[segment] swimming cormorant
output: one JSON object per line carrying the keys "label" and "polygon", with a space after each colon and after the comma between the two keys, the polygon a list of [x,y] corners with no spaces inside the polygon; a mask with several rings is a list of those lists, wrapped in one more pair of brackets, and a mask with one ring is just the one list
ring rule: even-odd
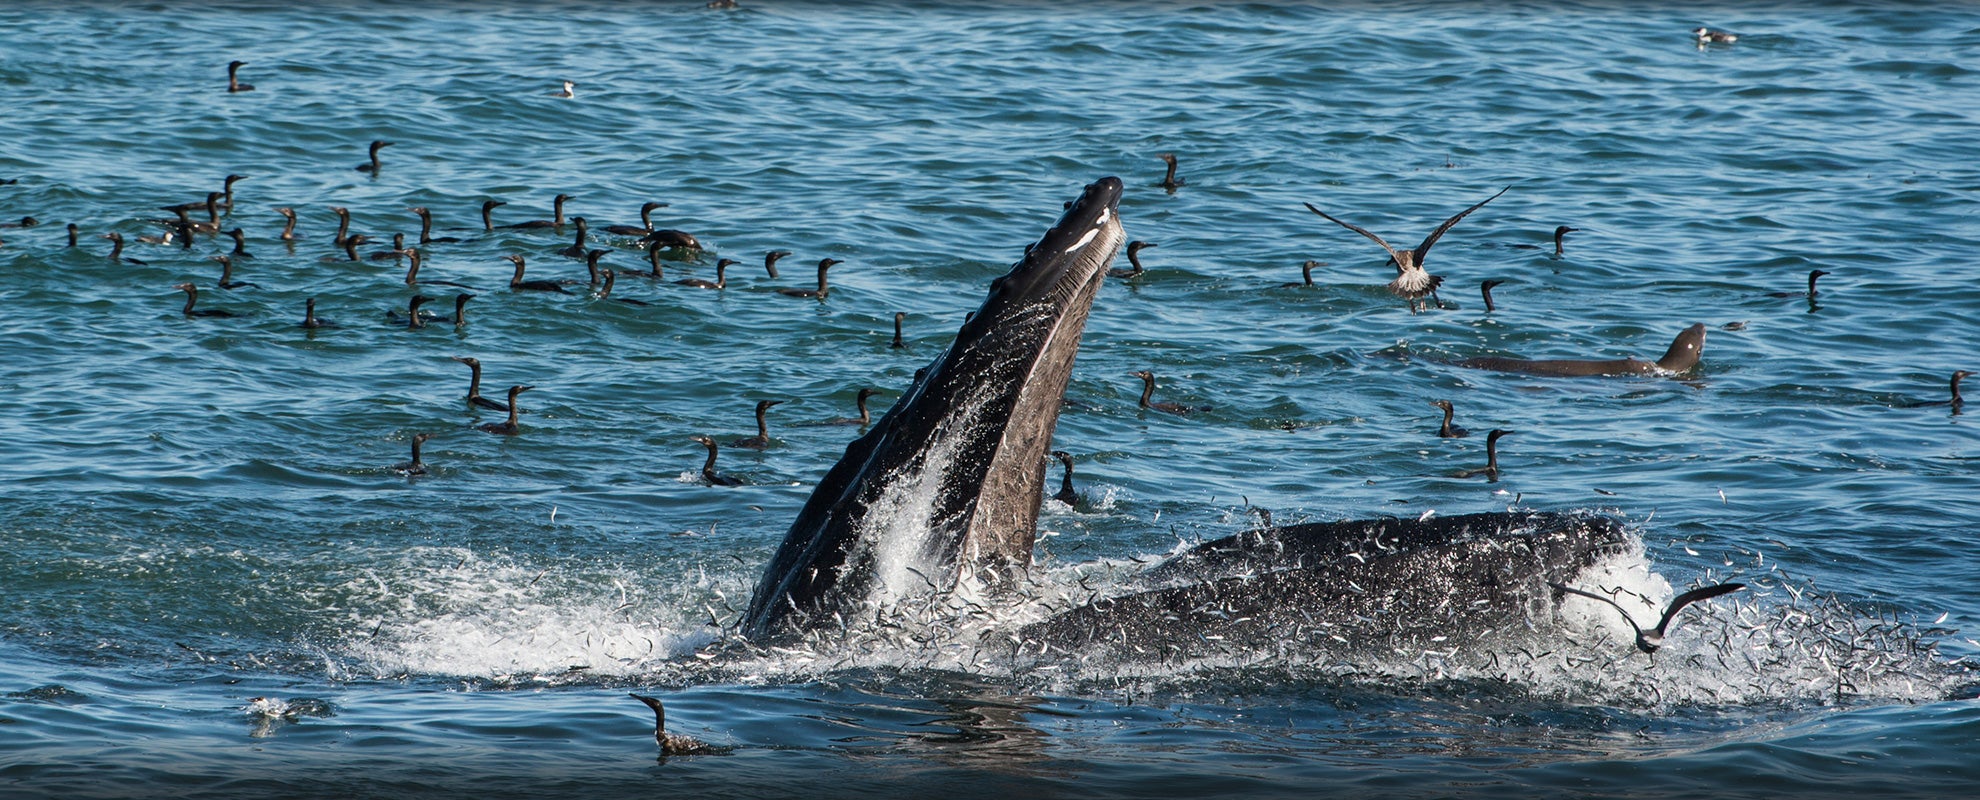
{"label": "swimming cormorant", "polygon": [[1299,288],[1315,286],[1312,276],[1312,271],[1317,267],[1326,265],[1325,262],[1320,262],[1316,260],[1307,260],[1301,265],[1302,281],[1282,283],[1279,288]]}
{"label": "swimming cormorant", "polygon": [[603,274],[603,286],[596,296],[600,300],[611,300],[625,304],[639,306],[650,306],[650,303],[642,300],[627,298],[616,298],[610,297],[615,281],[614,272],[607,268]]}
{"label": "swimming cormorant", "polygon": [[663,756],[699,755],[719,752],[719,750],[691,737],[669,733],[665,729],[665,712],[661,701],[655,698],[633,693],[628,694],[646,705],[655,713],[655,729],[654,736]]}
{"label": "swimming cormorant", "polygon": [[409,210],[417,215],[421,221],[419,240],[420,245],[424,246],[433,243],[452,243],[462,241],[456,237],[435,237],[431,236],[432,221],[429,209],[422,206],[409,207]]}
{"label": "swimming cormorant", "polygon": [[1496,443],[1503,435],[1510,435],[1517,432],[1510,430],[1494,429],[1489,432],[1486,445],[1487,457],[1487,466],[1481,469],[1469,469],[1458,472],[1455,477],[1466,478],[1478,475],[1484,475],[1492,482],[1497,482],[1499,478],[1499,469],[1496,457]]}
{"label": "swimming cormorant", "polygon": [[186,303],[182,312],[185,317],[197,317],[230,318],[241,315],[222,309],[205,309],[195,310],[195,305],[198,295],[197,287],[191,283],[181,283],[173,287],[186,292]]}
{"label": "swimming cormorant", "polygon": [[658,202],[647,202],[642,204],[639,214],[642,224],[637,227],[629,225],[609,225],[602,230],[609,234],[644,237],[654,232],[650,217],[652,210],[666,207],[670,204]]}
{"label": "swimming cormorant", "polygon": [[[565,216],[564,211],[565,203],[573,197],[566,194],[558,194],[553,199],[553,220],[534,220],[503,226],[509,229],[540,229],[553,228],[561,231],[565,224]],[[494,207],[484,203],[484,219],[487,220],[487,210]],[[505,204],[498,201],[489,201],[495,205],[501,205]]]}
{"label": "swimming cormorant", "polygon": [[770,443],[767,431],[767,422],[766,413],[769,408],[785,402],[781,400],[764,400],[758,402],[755,407],[755,416],[757,427],[757,436],[730,441],[727,446],[733,447],[758,450],[767,449]]}
{"label": "swimming cormorant", "polygon": [[245,65],[249,62],[234,60],[227,66],[228,76],[228,92],[233,93],[256,90],[253,85],[240,82],[237,74],[240,67]]}
{"label": "swimming cormorant", "polygon": [[781,288],[776,291],[781,294],[795,297],[816,298],[822,301],[827,297],[830,288],[827,281],[827,272],[830,267],[844,262],[838,259],[827,258],[820,260],[817,271],[817,286],[816,290],[788,288]]}
{"label": "swimming cormorant", "polygon": [[698,278],[688,278],[675,281],[676,284],[694,288],[713,289],[719,290],[725,288],[726,282],[725,271],[728,266],[739,262],[726,258],[720,258],[716,265],[716,280],[712,282]]}
{"label": "swimming cormorant", "polygon": [[764,266],[769,278],[774,279],[780,278],[778,272],[776,265],[778,260],[784,257],[791,255],[791,251],[779,249],[767,252],[765,258]]}
{"label": "swimming cormorant", "polygon": [[1442,409],[1443,413],[1443,419],[1437,435],[1442,438],[1460,438],[1468,436],[1468,432],[1465,428],[1453,425],[1454,407],[1451,401],[1441,399],[1429,401],[1430,405]]}
{"label": "swimming cormorant", "polygon": [[559,251],[560,255],[575,259],[584,258],[588,250],[586,244],[588,236],[588,222],[584,216],[574,216],[571,221],[576,226],[575,239],[573,244]]}
{"label": "swimming cormorant", "polygon": [[1073,463],[1069,453],[1055,450],[1050,454],[1061,462],[1064,468],[1060,489],[1052,498],[1062,503],[1068,507],[1076,506],[1078,497],[1074,489],[1072,481],[1073,475]]}
{"label": "swimming cormorant", "polygon": [[482,374],[482,364],[474,357],[452,356],[452,360],[462,363],[469,367],[471,371],[470,385],[465,399],[468,404],[493,410],[507,412],[511,407],[507,404],[491,400],[481,395],[479,391]]}
{"label": "swimming cormorant", "polygon": [[222,273],[217,283],[218,288],[229,290],[247,287],[260,288],[258,284],[250,282],[237,282],[232,280],[233,261],[231,257],[223,254],[210,257],[210,260],[219,262],[222,266]]}
{"label": "swimming cormorant", "polygon": [[534,386],[516,385],[510,387],[507,394],[508,400],[508,417],[505,421],[498,423],[486,423],[476,427],[480,430],[501,435],[516,435],[520,432],[519,423],[519,405],[516,397],[522,392],[532,390]]}
{"label": "swimming cormorant", "polygon": [[395,465],[394,470],[407,476],[422,475],[427,474],[427,469],[421,458],[421,447],[423,443],[432,437],[433,433],[421,432],[411,437],[411,456],[409,461]]}
{"label": "swimming cormorant", "polygon": [[1167,402],[1151,402],[1151,398],[1155,385],[1155,377],[1151,371],[1144,370],[1128,373],[1132,376],[1142,379],[1144,386],[1139,401],[1139,407],[1146,409],[1152,409],[1172,414],[1184,416],[1201,411],[1207,411],[1212,408],[1208,406],[1191,406]]}
{"label": "swimming cormorant", "polygon": [[558,281],[541,280],[527,281],[523,279],[525,268],[525,260],[522,255],[517,254],[503,257],[515,264],[515,270],[509,285],[511,291],[551,291],[563,293],[568,292]]}
{"label": "swimming cormorant", "polygon": [[1166,163],[1165,176],[1159,186],[1171,193],[1184,184],[1184,180],[1177,176],[1177,157],[1172,153],[1163,153],[1156,156]]}
{"label": "swimming cormorant", "polygon": [[379,150],[384,147],[391,146],[394,142],[375,140],[369,144],[369,159],[368,163],[358,165],[355,169],[361,172],[366,172],[374,175],[378,174],[382,166],[379,157]]}
{"label": "swimming cormorant", "polygon": [[689,438],[704,445],[707,449],[707,457],[701,470],[702,477],[710,484],[716,486],[736,486],[744,484],[742,480],[734,477],[720,475],[715,470],[718,448],[717,443],[711,438],[704,435],[697,435]]}
{"label": "swimming cormorant", "polygon": [[1139,251],[1146,247],[1154,247],[1159,245],[1153,243],[1136,240],[1128,243],[1126,247],[1126,253],[1132,269],[1123,269],[1115,268],[1108,271],[1109,277],[1126,278],[1137,278],[1144,274],[1145,270],[1138,257]]}
{"label": "swimming cormorant", "polygon": [[1492,289],[1504,283],[1504,281],[1495,279],[1487,279],[1481,282],[1481,292],[1485,305],[1485,311],[1490,312],[1495,310],[1494,300],[1492,294]]}
{"label": "swimming cormorant", "polygon": [[339,327],[336,323],[330,320],[317,317],[315,313],[316,297],[306,298],[304,319],[299,326],[306,329],[313,329],[333,327]]}

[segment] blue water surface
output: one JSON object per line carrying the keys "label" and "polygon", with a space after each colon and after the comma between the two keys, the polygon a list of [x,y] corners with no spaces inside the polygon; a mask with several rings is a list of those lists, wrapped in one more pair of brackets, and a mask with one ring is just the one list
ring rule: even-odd
{"label": "blue water surface", "polygon": [[[692,3],[154,4],[19,2],[0,9],[0,220],[41,223],[0,230],[0,791],[7,797],[1294,796],[1971,796],[1980,789],[1980,718],[1968,669],[1980,616],[1980,432],[1944,403],[1952,371],[1979,368],[1980,9],[1956,3],[1641,7],[1635,4],[840,4],[746,0],[732,11]],[[755,579],[811,488],[859,428],[807,424],[847,415],[861,386],[883,411],[1080,187],[1106,174],[1127,180],[1120,213],[1149,271],[1103,287],[1090,318],[1054,446],[1073,453],[1082,503],[1045,510],[1031,600],[1068,603],[1181,547],[1256,523],[1528,509],[1606,511],[1631,522],[1642,547],[1610,577],[1645,593],[1736,579],[1750,589],[1697,607],[1654,659],[1603,636],[1494,653],[1491,669],[1449,653],[1234,652],[1215,660],[1130,665],[985,656],[977,632],[908,619],[916,638],[835,648],[741,649],[730,636]],[[707,249],[594,299],[582,262],[560,256],[575,228],[482,230],[484,200],[498,225],[548,218],[560,193],[614,270],[647,269],[634,237],[602,232],[656,201],[655,224],[693,232]],[[1450,362],[1473,356],[1654,359],[1689,324],[1709,327],[1702,367],[1683,378],[1566,379],[1471,371]],[[1302,208],[1306,202],[1410,247],[1446,217],[1510,186],[1437,242],[1442,307],[1411,314],[1377,245]],[[151,245],[167,206],[200,202],[230,174],[245,175],[220,226],[244,231],[232,290],[216,287],[227,236]],[[695,435],[748,436],[766,398],[774,446],[720,454],[743,488],[706,486]],[[478,357],[489,397],[528,384],[516,437],[475,430],[504,416],[463,403],[468,371],[450,356]],[[665,696],[670,728],[731,748],[726,754],[656,760],[651,716],[627,691]],[[444,313],[468,290],[470,323],[412,329],[387,317],[419,291]],[[435,216],[417,290],[386,251],[395,232],[418,238],[414,205]],[[1140,369],[1158,374],[1158,397],[1212,409],[1184,418],[1137,409]],[[570,292],[508,292],[511,253]],[[1481,465],[1488,429],[1506,428],[1498,482],[1453,476]],[[1434,398],[1452,399],[1469,438],[1438,439]],[[784,297],[835,258],[827,301]],[[183,281],[235,318],[185,318]],[[727,258],[722,292],[674,285]],[[369,240],[345,261],[334,206]],[[422,431],[427,476],[395,471]],[[357,170],[370,140],[390,141],[377,174]],[[1739,32],[1737,43],[1698,47],[1698,25]],[[1161,189],[1163,152],[1178,154],[1183,187]],[[305,299],[339,328],[300,329]],[[232,59],[253,92],[226,91]],[[763,254],[790,249],[773,280]],[[301,218],[286,242],[278,206]],[[1501,279],[1488,314],[1477,288]]]}

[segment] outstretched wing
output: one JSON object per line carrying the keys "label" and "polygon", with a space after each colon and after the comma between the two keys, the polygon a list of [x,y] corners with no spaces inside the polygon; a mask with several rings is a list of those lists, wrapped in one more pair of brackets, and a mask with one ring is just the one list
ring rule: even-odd
{"label": "outstretched wing", "polygon": [[1444,233],[1469,214],[1495,199],[1510,189],[1510,185],[1504,189],[1483,201],[1468,208],[1447,220],[1427,236],[1415,251],[1417,265],[1422,265],[1427,257],[1427,253],[1433,245]]}
{"label": "outstretched wing", "polygon": [[1654,631],[1660,637],[1664,634],[1668,625],[1679,611],[1691,603],[1730,593],[1744,588],[1744,584],[1736,583],[1730,583],[1703,587],[1685,592],[1674,598],[1668,606]]}
{"label": "outstretched wing", "polygon": [[1576,595],[1603,602],[1616,609],[1623,617],[1632,630],[1641,631],[1640,627],[1622,606],[1609,597],[1604,595],[1588,592],[1557,583],[1548,584],[1558,591]]}
{"label": "outstretched wing", "polygon": [[1396,250],[1379,236],[1363,228],[1330,216],[1309,203],[1302,203],[1312,212],[1326,219],[1362,235],[1377,243],[1389,252],[1392,260],[1396,260]]}

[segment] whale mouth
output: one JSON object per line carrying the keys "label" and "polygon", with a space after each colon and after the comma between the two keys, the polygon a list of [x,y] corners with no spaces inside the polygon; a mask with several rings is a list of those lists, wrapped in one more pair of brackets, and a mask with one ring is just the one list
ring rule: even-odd
{"label": "whale mouth", "polygon": [[828,471],[792,525],[753,593],[742,627],[752,637],[807,630],[846,616],[864,605],[1009,581],[1029,567],[1052,434],[1091,303],[1126,237],[1117,212],[1123,183],[1111,176],[1089,184],[1009,272],[993,281],[983,305],[963,323],[956,337],[868,434],[848,445],[845,455]]}

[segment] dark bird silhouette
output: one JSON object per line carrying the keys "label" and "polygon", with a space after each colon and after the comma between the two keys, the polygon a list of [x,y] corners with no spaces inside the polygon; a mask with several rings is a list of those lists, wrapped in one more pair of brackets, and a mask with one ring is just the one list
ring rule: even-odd
{"label": "dark bird silhouette", "polygon": [[603,271],[603,285],[596,297],[600,300],[608,300],[634,306],[651,306],[649,302],[637,299],[627,298],[614,298],[610,296],[615,283],[614,272],[608,269]]}
{"label": "dark bird silhouette", "polygon": [[457,237],[435,237],[431,235],[432,225],[431,211],[427,208],[422,206],[414,206],[407,209],[417,215],[421,221],[421,226],[419,238],[419,244],[423,246],[435,243],[456,243],[462,241]]}
{"label": "dark bird silhouette", "polygon": [[1769,297],[1786,298],[1806,298],[1812,301],[1817,297],[1816,283],[1818,278],[1832,273],[1816,268],[1810,272],[1807,279],[1807,290],[1802,292],[1794,292],[1782,291],[1769,293]]}
{"label": "dark bird silhouette", "polygon": [[843,417],[831,419],[817,424],[824,425],[857,425],[863,427],[871,425],[871,416],[867,400],[879,391],[869,387],[862,387],[857,393],[855,403],[858,417]]}
{"label": "dark bird silhouette", "polygon": [[[345,246],[349,237],[350,213],[346,207],[330,207],[331,211],[338,215],[340,221],[337,231],[333,239],[333,243],[340,247]],[[356,260],[353,256],[352,260]]]}
{"label": "dark bird silhouette", "polygon": [[195,305],[198,295],[197,287],[191,283],[181,283],[173,287],[186,292],[186,302],[182,312],[185,317],[228,318],[242,316],[234,312],[222,309],[195,309]]}
{"label": "dark bird silhouette", "polygon": [[484,232],[491,232],[495,229],[492,223],[492,213],[493,209],[507,204],[505,201],[493,200],[486,200],[481,207],[481,213],[484,224]]}
{"label": "dark bird silhouette", "polygon": [[[1566,225],[1559,225],[1554,229],[1553,236],[1554,247],[1553,256],[1557,258],[1564,255],[1564,236],[1568,233],[1580,230]],[[1511,248],[1526,250],[1538,250],[1541,246],[1528,244],[1513,244]]]}
{"label": "dark bird silhouette", "polygon": [[500,435],[516,435],[520,433],[519,420],[519,404],[516,399],[520,393],[531,390],[533,386],[518,385],[510,387],[507,394],[508,402],[508,416],[505,421],[497,423],[486,423],[476,427],[480,430]]}
{"label": "dark bird silhouette", "polygon": [[454,301],[454,314],[450,317],[436,317],[434,321],[450,323],[457,328],[465,325],[467,321],[465,310],[467,303],[479,295],[464,292],[456,294]]}
{"label": "dark bird silhouette", "polygon": [[769,278],[774,279],[780,278],[778,272],[776,265],[779,259],[792,255],[791,251],[781,249],[770,251],[766,253],[764,265]]}
{"label": "dark bird silhouette", "polygon": [[104,234],[99,237],[112,242],[112,250],[108,257],[112,261],[144,266],[147,262],[136,259],[123,257],[122,253],[124,246],[123,238],[120,233],[112,232]]}
{"label": "dark bird silhouette", "polygon": [[252,91],[256,89],[253,85],[240,82],[238,78],[238,71],[241,66],[245,66],[248,62],[236,60],[229,63],[228,68],[228,92],[233,93]]}
{"label": "dark bird silhouette", "polygon": [[229,255],[234,259],[251,259],[255,257],[245,249],[245,234],[241,228],[236,227],[226,232],[234,241],[234,246]]}
{"label": "dark bird silhouette", "polygon": [[233,209],[234,203],[234,185],[241,180],[247,180],[249,176],[230,174],[223,178],[222,198],[219,207],[224,209],[230,213]]}
{"label": "dark bird silhouette", "polygon": [[558,194],[553,199],[553,219],[546,220],[542,219],[532,220],[505,226],[510,229],[555,229],[560,230],[566,225],[564,209],[566,202],[574,198],[566,194]]}
{"label": "dark bird silhouette", "polygon": [[674,229],[658,229],[647,235],[642,239],[642,243],[649,247],[657,247],[663,250],[684,251],[699,251],[703,249],[697,238],[687,232]]}
{"label": "dark bird silhouette", "polygon": [[1451,401],[1441,399],[1429,401],[1429,405],[1442,409],[1443,415],[1442,423],[1437,435],[1442,438],[1462,438],[1468,436],[1469,432],[1464,428],[1453,425],[1454,407]]}
{"label": "dark bird silhouette", "polygon": [[250,282],[238,282],[232,280],[233,260],[229,255],[215,255],[209,259],[222,264],[222,273],[216,284],[219,288],[229,290],[240,288],[260,288],[258,284]]}
{"label": "dark bird silhouette", "polygon": [[1166,164],[1166,170],[1165,175],[1159,186],[1172,193],[1178,188],[1184,185],[1184,180],[1177,175],[1178,164],[1176,156],[1172,153],[1163,153],[1156,156]]}
{"label": "dark bird silhouette", "polygon": [[550,291],[562,293],[569,293],[562,284],[556,281],[539,280],[526,282],[523,278],[525,270],[525,259],[521,254],[504,256],[516,266],[509,287],[512,291]]}
{"label": "dark bird silhouette", "polygon": [[1469,469],[1458,472],[1454,477],[1467,478],[1479,475],[1484,475],[1492,482],[1498,482],[1500,471],[1497,462],[1497,442],[1501,437],[1517,433],[1511,430],[1494,429],[1489,432],[1486,445],[1487,455],[1487,465],[1481,469]]}
{"label": "dark bird silhouette", "polygon": [[1312,276],[1312,272],[1316,267],[1325,266],[1327,262],[1321,262],[1314,260],[1307,260],[1301,264],[1302,282],[1289,282],[1280,284],[1278,288],[1302,288],[1315,286]]}
{"label": "dark bird silhouette", "polygon": [[481,395],[479,390],[482,376],[482,366],[478,359],[472,357],[452,356],[452,360],[462,363],[470,368],[471,374],[470,384],[465,399],[468,404],[497,411],[508,412],[512,407],[508,404],[491,400]]}
{"label": "dark bird silhouette", "polygon": [[576,227],[574,243],[557,252],[563,256],[576,259],[584,258],[589,250],[587,243],[589,232],[587,219],[582,216],[574,216],[571,221]]}
{"label": "dark bird silhouette", "polygon": [[890,347],[895,348],[904,348],[906,344],[903,337],[903,322],[906,316],[906,312],[896,312],[894,315],[894,334]]}
{"label": "dark bird silhouette", "polygon": [[1659,649],[1671,622],[1680,611],[1690,604],[1743,589],[1745,584],[1731,583],[1707,586],[1687,591],[1677,596],[1667,605],[1655,627],[1648,629],[1642,628],[1622,606],[1607,596],[1578,589],[1557,583],[1550,583],[1557,591],[1600,601],[1616,609],[1635,632],[1635,646],[1647,655]]}
{"label": "dark bird silhouette", "polygon": [[337,323],[327,319],[320,318],[315,314],[316,298],[312,297],[306,299],[305,317],[299,326],[306,329],[314,329],[334,327],[338,327]]}
{"label": "dark bird silhouette", "polygon": [[1494,300],[1492,294],[1492,289],[1504,283],[1502,280],[1488,279],[1481,282],[1481,293],[1487,312],[1491,312],[1495,310]]}
{"label": "dark bird silhouette", "polygon": [[781,400],[764,400],[758,402],[755,407],[755,417],[757,428],[757,434],[753,437],[749,437],[731,441],[727,446],[748,449],[766,449],[770,443],[767,431],[767,420],[766,415],[769,408],[785,402]]}
{"label": "dark bird silhouette", "polygon": [[1963,398],[1961,394],[1961,383],[1963,379],[1975,373],[1964,370],[1958,370],[1952,373],[1950,381],[1950,400],[1932,401],[1926,401],[1910,404],[1905,407],[1927,407],[1950,406],[1954,415],[1960,414],[1963,406]]}
{"label": "dark bird silhouette", "polygon": [[688,736],[669,733],[665,729],[665,711],[661,701],[655,698],[634,693],[628,694],[646,705],[655,713],[655,726],[654,737],[663,757],[669,756],[701,755],[719,753],[720,749]]}
{"label": "dark bird silhouette", "polygon": [[716,461],[719,448],[717,443],[711,438],[700,434],[689,438],[704,445],[707,450],[707,456],[701,471],[701,475],[710,485],[719,486],[738,486],[744,483],[741,479],[729,476],[720,475],[715,470]]}
{"label": "dark bird silhouette", "polygon": [[727,266],[738,263],[734,260],[726,258],[720,258],[716,265],[716,280],[712,282],[698,278],[689,278],[673,281],[678,285],[694,288],[711,289],[719,290],[725,288],[726,282],[726,270]]}
{"label": "dark bird silhouette", "polygon": [[1211,410],[1211,406],[1192,406],[1167,402],[1150,402],[1155,385],[1155,377],[1151,371],[1144,370],[1128,373],[1132,376],[1140,378],[1144,383],[1138,406],[1144,409],[1152,409],[1176,415],[1184,416],[1201,411]]}
{"label": "dark bird silhouette", "polygon": [[382,167],[379,157],[379,152],[382,148],[393,145],[393,141],[373,140],[369,146],[369,161],[356,167],[357,171],[370,173],[374,175],[378,174]]}
{"label": "dark bird silhouette", "polygon": [[602,230],[609,234],[644,237],[654,232],[651,216],[652,211],[661,208],[667,207],[668,203],[652,202],[646,202],[641,207],[639,214],[641,222],[641,226],[621,225],[609,225]]}
{"label": "dark bird silhouette", "polygon": [[[422,294],[416,294],[409,299],[404,321],[408,329],[420,329],[425,327],[427,319],[432,315],[420,311],[420,306],[433,299]],[[395,311],[388,310],[388,316],[395,321],[399,320],[400,315]]]}
{"label": "dark bird silhouette", "polygon": [[422,432],[414,435],[411,439],[411,449],[410,460],[393,466],[395,471],[408,476],[423,475],[427,474],[427,469],[422,460],[421,453],[422,445],[434,435],[430,433]]}
{"label": "dark bird silhouette", "polygon": [[844,262],[838,259],[826,258],[819,262],[817,270],[817,285],[816,289],[781,288],[776,291],[781,294],[794,297],[815,298],[823,301],[831,291],[827,281],[827,272],[830,267]]}
{"label": "dark bird silhouette", "polygon": [[1078,498],[1073,486],[1073,464],[1070,454],[1064,451],[1052,451],[1051,456],[1056,457],[1062,464],[1064,469],[1060,489],[1052,498],[1069,507],[1076,506]]}
{"label": "dark bird silhouette", "polygon": [[1392,292],[1410,300],[1412,312],[1418,309],[1420,299],[1427,295],[1435,297],[1435,291],[1442,282],[1442,277],[1428,273],[1424,266],[1428,253],[1441,236],[1465,217],[1508,191],[1509,187],[1451,217],[1435,229],[1415,249],[1397,250],[1380,237],[1365,229],[1330,216],[1308,202],[1304,205],[1313,213],[1366,237],[1383,247],[1390,255],[1388,263],[1397,269],[1397,277],[1387,286]]}
{"label": "dark bird silhouette", "polygon": [[1110,277],[1125,278],[1137,278],[1145,274],[1145,269],[1139,260],[1138,254],[1143,248],[1159,246],[1155,243],[1147,242],[1137,240],[1129,242],[1126,248],[1126,253],[1131,265],[1131,269],[1111,269],[1107,272]]}

